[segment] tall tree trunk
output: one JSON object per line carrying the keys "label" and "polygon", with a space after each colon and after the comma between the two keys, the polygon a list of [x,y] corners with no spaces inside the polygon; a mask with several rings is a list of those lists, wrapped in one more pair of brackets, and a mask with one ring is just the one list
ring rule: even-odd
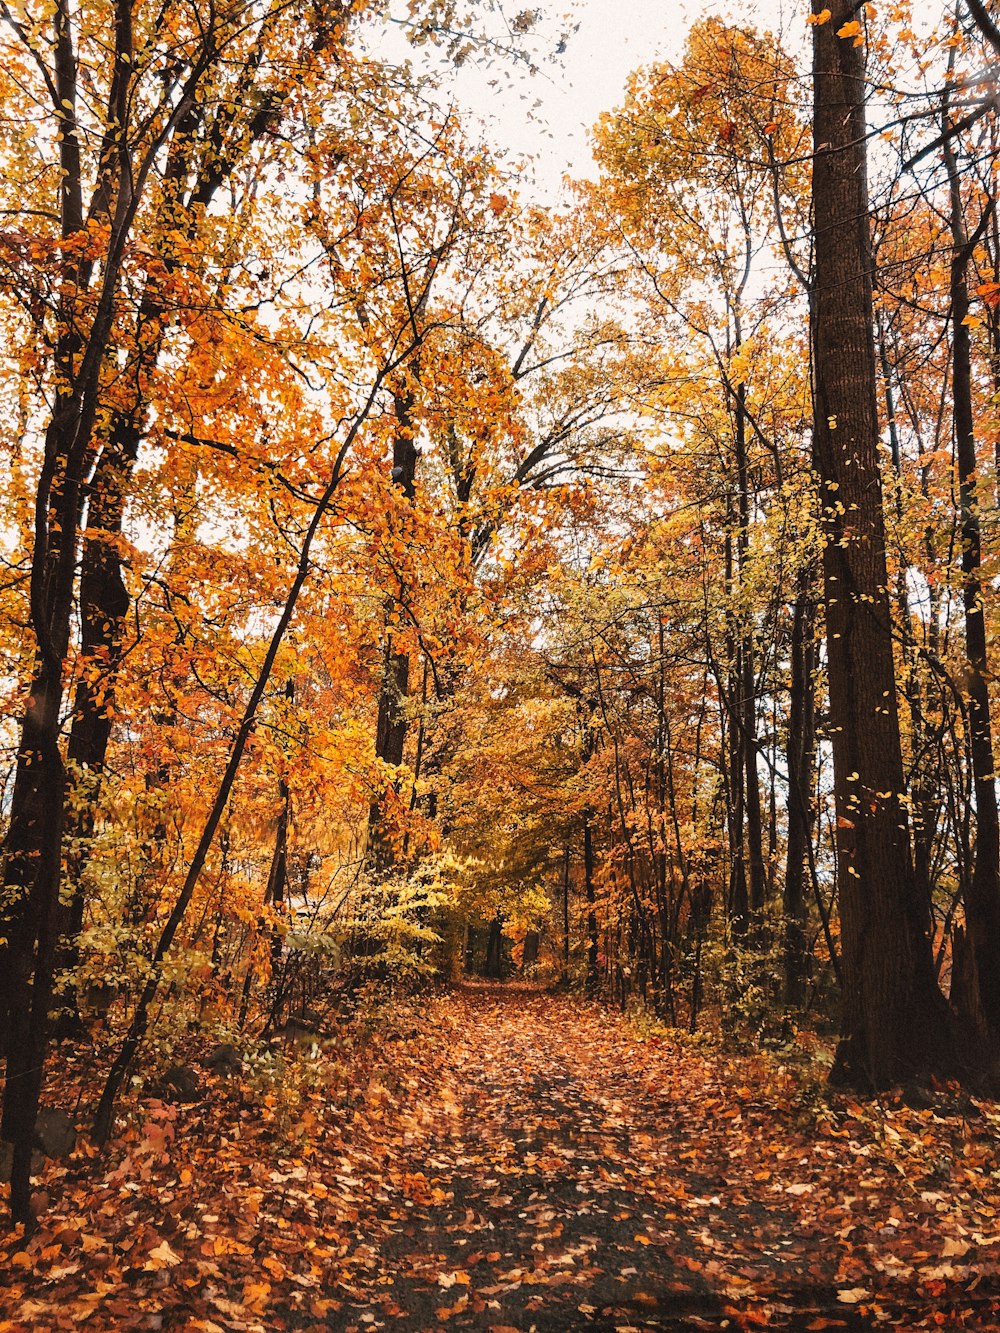
{"label": "tall tree trunk", "polygon": [[807,961],[806,938],[806,904],[807,864],[814,820],[811,792],[815,754],[815,643],[814,639],[813,570],[808,564],[799,572],[797,593],[793,611],[790,651],[791,684],[786,756],[788,776],[788,827],[786,868],[783,899],[784,930],[784,1004],[792,1008],[801,1006],[804,999]]}
{"label": "tall tree trunk", "polygon": [[[745,766],[744,803],[746,820],[747,866],[749,873],[749,907],[753,935],[758,938],[762,926],[766,892],[766,877],[763,850],[763,824],[759,778],[757,767],[757,709],[754,641],[751,626],[744,622],[740,627],[737,681],[737,700],[733,723],[740,733],[742,761]],[[734,438],[737,476],[739,525],[737,537],[738,580],[741,590],[748,573],[751,516],[747,430],[747,408],[746,385],[740,382],[734,396],[735,425]],[[742,333],[738,311],[735,316],[736,337],[734,350],[738,352],[742,345]]]}
{"label": "tall tree trunk", "polygon": [[[377,760],[396,769],[402,764],[408,728],[406,705],[409,694],[410,658],[408,651],[397,651],[391,632],[387,632],[379,691],[375,749]],[[385,875],[393,869],[397,858],[397,848],[400,832],[390,814],[389,803],[399,789],[391,783],[373,797],[369,805],[367,863],[376,874]],[[391,479],[411,504],[415,497],[415,481],[417,457],[412,416],[413,402],[411,393],[394,394],[396,429],[394,436]],[[398,596],[389,600],[390,610],[405,597],[405,588],[401,583]]]}
{"label": "tall tree trunk", "polygon": [[[971,959],[974,963],[980,1008],[994,1035],[1000,1035],[1000,813],[998,809],[988,681],[988,654],[981,570],[981,536],[977,490],[977,469],[970,336],[965,320],[969,312],[968,267],[976,241],[985,230],[996,202],[992,201],[972,241],[965,229],[959,171],[952,141],[946,137],[944,153],[950,188],[950,221],[953,249],[950,273],[950,310],[952,329],[952,387],[955,449],[960,491],[961,558],[967,665],[964,684],[975,797],[975,857],[965,905]],[[944,130],[949,128],[946,111]]]}
{"label": "tall tree trunk", "polygon": [[594,877],[595,862],[594,857],[592,825],[592,812],[588,807],[584,812],[583,843],[584,881],[585,898],[587,906],[587,934],[588,938],[586,976],[585,986],[588,994],[595,995],[599,987],[598,950],[598,926],[596,912],[596,897]]}
{"label": "tall tree trunk", "polygon": [[[278,780],[279,806],[274,845],[263,901],[265,905],[272,905],[279,919],[288,912],[287,892],[288,888],[288,839],[291,820],[291,795],[288,782],[283,773]],[[277,922],[271,940],[272,978],[279,971],[282,951],[282,932]],[[294,680],[288,679],[284,689],[284,695],[290,706],[294,701]]]}
{"label": "tall tree trunk", "polygon": [[[896,577],[895,595],[897,619],[902,628],[904,675],[903,689],[910,717],[910,747],[915,759],[910,778],[910,805],[913,862],[917,891],[930,901],[932,892],[931,873],[931,853],[937,811],[939,804],[937,786],[922,757],[928,731],[922,698],[922,686],[911,616],[907,566],[901,562]],[[880,313],[876,319],[877,347],[890,445],[895,474],[896,520],[901,527],[904,519],[902,479],[902,457],[897,419],[897,406],[885,324]],[[934,607],[932,603],[929,619],[932,628],[934,623]],[[928,557],[933,564],[933,548],[928,542]]]}
{"label": "tall tree trunk", "polygon": [[[116,204],[100,278],[100,291],[87,337],[80,332],[76,294],[88,291],[95,273],[92,261],[67,254],[58,309],[58,331],[53,361],[58,391],[45,435],[43,458],[36,490],[30,581],[30,615],[35,644],[33,676],[22,719],[14,787],[4,847],[3,893],[0,897],[0,1035],[7,1061],[0,1135],[14,1144],[10,1199],[14,1222],[30,1221],[30,1162],[46,1053],[57,950],[63,926],[59,896],[66,801],[66,775],[60,748],[61,715],[71,628],[78,537],[103,361],[112,325],[121,261],[138,197]],[[59,143],[61,235],[67,239],[81,232],[84,225],[80,131],[76,121],[76,57],[70,12],[63,0],[58,0],[53,11],[55,80],[63,111]],[[128,15],[119,11],[120,26],[130,32]]]}
{"label": "tall tree trunk", "polygon": [[568,983],[569,976],[570,954],[570,922],[569,901],[570,879],[570,846],[568,840],[564,850],[563,879],[562,888],[563,946],[562,981]]}
{"label": "tall tree trunk", "polygon": [[813,26],[815,267],[811,298],[814,414],[813,461],[820,490],[827,650],[837,824],[838,884],[843,944],[843,1031],[834,1076],[858,1084],[880,1087],[915,1071],[945,1064],[948,1054],[946,1005],[936,985],[931,945],[929,904],[917,889],[911,861],[893,658],[878,447],[879,440],[866,159],[864,47],[836,34],[855,15],[852,0],[831,0],[829,19]]}
{"label": "tall tree trunk", "polygon": [[[113,719],[113,692],[121,657],[123,629],[131,601],[123,580],[122,559],[118,548],[131,469],[136,460],[141,433],[138,417],[119,414],[97,461],[88,489],[90,497],[84,536],[79,588],[81,667],[74,700],[73,715],[67,753],[76,796],[68,813],[66,875],[71,895],[62,963],[71,973],[79,961],[79,937],[84,925],[86,899],[84,876],[90,853]],[[75,982],[64,1000],[68,1017],[74,1022],[77,1010]]]}
{"label": "tall tree trunk", "polygon": [[22,728],[6,846],[1,929],[6,941],[3,953],[3,1027],[7,1062],[0,1136],[14,1145],[10,1205],[16,1223],[30,1220],[30,1163],[47,1043],[55,961],[61,922],[59,895],[65,802],[65,774],[59,747],[59,719],[62,690],[61,663],[39,660]]}
{"label": "tall tree trunk", "polygon": [[[746,736],[740,702],[743,686],[742,645],[732,610],[727,610],[726,619],[727,680],[724,704],[728,726],[727,819],[730,861],[728,906],[732,935],[737,938],[745,936],[748,927],[749,901],[745,844],[746,786]],[[735,573],[732,535],[727,531],[725,539],[726,586],[731,598],[735,589]]]}

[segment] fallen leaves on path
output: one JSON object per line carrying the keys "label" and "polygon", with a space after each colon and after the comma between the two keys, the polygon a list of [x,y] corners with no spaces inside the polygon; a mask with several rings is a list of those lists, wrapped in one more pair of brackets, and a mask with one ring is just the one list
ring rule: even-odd
{"label": "fallen leaves on path", "polygon": [[995,1171],[1000,1115],[992,1105],[959,1098],[946,1090],[925,1108],[819,1100],[770,1057],[736,1059],[667,1038],[647,1040],[625,1018],[571,999],[523,990],[460,988],[409,1012],[348,1058],[328,1055],[313,1069],[313,1088],[290,1113],[278,1088],[264,1095],[245,1080],[218,1081],[202,1105],[179,1108],[149,1100],[106,1161],[82,1144],[68,1164],[49,1163],[39,1186],[49,1203],[34,1237],[9,1236],[1,1251],[3,1329],[369,1330],[529,1330],[793,1327],[799,1329],[997,1327],[1000,1285],[1000,1172]]}

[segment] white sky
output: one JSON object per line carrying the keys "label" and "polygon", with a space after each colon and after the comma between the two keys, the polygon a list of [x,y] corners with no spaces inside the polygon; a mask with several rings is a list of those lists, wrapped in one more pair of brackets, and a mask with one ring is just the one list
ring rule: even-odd
{"label": "white sky", "polygon": [[455,89],[460,102],[487,120],[487,136],[495,147],[507,147],[515,157],[530,156],[534,161],[539,195],[554,197],[563,174],[588,175],[593,166],[586,134],[601,113],[620,104],[629,72],[658,58],[680,59],[689,24],[700,16],[712,14],[736,15],[738,21],[780,31],[791,21],[803,28],[809,0],[752,0],[738,5],[719,0],[581,0],[501,0],[508,19],[524,6],[541,14],[538,28],[544,34],[558,33],[568,12],[579,26],[557,63],[544,64],[537,75],[517,74],[511,82],[500,75],[501,58],[491,70],[474,56],[455,76]]}

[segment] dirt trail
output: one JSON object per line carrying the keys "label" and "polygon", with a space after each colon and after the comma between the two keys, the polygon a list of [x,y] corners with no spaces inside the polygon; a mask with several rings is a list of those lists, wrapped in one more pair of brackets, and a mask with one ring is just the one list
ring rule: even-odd
{"label": "dirt trail", "polygon": [[0,1243],[0,1330],[201,1330],[240,1333],[480,1330],[486,1333],[745,1328],[836,1329],[999,1328],[1000,1173],[995,1172],[1000,1114],[947,1089],[919,1108],[832,1103],[797,1083],[770,1058],[732,1059],[685,1042],[646,1037],[622,1016],[580,1001],[516,987],[460,987],[383,1018],[363,1043],[299,1069],[313,1090],[296,1097],[290,1081],[214,1080],[202,1104],[179,1108],[148,1100],[119,1134],[110,1160],[86,1148],[41,1180],[47,1204],[38,1235]]}
{"label": "dirt trail", "polygon": [[[412,1107],[401,1156],[388,1160],[370,1281],[363,1284],[364,1299],[345,1302],[344,1326],[539,1330],[755,1327],[846,1328],[940,1326],[960,1293],[932,1266],[931,1292],[920,1293],[912,1250],[925,1260],[944,1243],[931,1229],[942,1218],[918,1197],[921,1181],[902,1192],[898,1160],[864,1155],[865,1183],[843,1140],[804,1133],[790,1096],[793,1090],[764,1061],[728,1063],[645,1040],[619,1015],[544,993],[468,987],[435,1007],[409,1055],[437,1077]],[[980,1295],[963,1303],[960,1326],[1000,1326],[984,1293],[982,1266],[967,1276]],[[900,1194],[916,1198],[917,1240],[904,1236]],[[398,1065],[403,1089],[409,1062]]]}

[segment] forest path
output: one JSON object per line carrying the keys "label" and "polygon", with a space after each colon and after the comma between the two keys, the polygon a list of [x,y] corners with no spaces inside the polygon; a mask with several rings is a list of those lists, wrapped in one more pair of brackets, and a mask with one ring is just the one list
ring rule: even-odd
{"label": "forest path", "polygon": [[433,1100],[420,1106],[405,1155],[418,1180],[403,1175],[404,1211],[400,1213],[393,1175],[381,1215],[389,1224],[380,1244],[384,1271],[396,1275],[383,1303],[407,1312],[388,1319],[391,1327],[561,1330],[590,1327],[666,1327],[686,1318],[713,1327],[729,1303],[701,1270],[722,1251],[737,1259],[737,1244],[775,1245],[794,1218],[779,1207],[763,1213],[755,1202],[726,1199],[725,1163],[699,1115],[697,1140],[684,1120],[683,1103],[710,1090],[679,1087],[647,1076],[644,1044],[621,1018],[569,1000],[522,989],[463,988],[423,1036],[424,1057],[440,1078]]}
{"label": "forest path", "polygon": [[517,986],[460,986],[357,1023],[317,1058],[231,1078],[208,1077],[205,1098],[191,1107],[142,1098],[121,1123],[109,1158],[82,1142],[69,1162],[50,1164],[39,1181],[41,1217],[35,1236],[0,1238],[0,1330],[165,1330],[246,1333],[478,1330],[488,1333],[786,1328],[802,1329],[1000,1328],[1000,1112],[947,1089],[922,1107],[862,1105],[791,1077],[774,1057],[732,1057],[680,1036],[649,1036],[623,1016],[587,1002]]}
{"label": "forest path", "polygon": [[[982,1285],[982,1266],[963,1276],[940,1257],[973,1248],[938,1234],[940,1194],[918,1178],[901,1191],[900,1163],[891,1146],[883,1162],[863,1125],[846,1112],[819,1133],[774,1061],[709,1058],[693,1044],[670,1048],[642,1037],[625,1017],[586,1003],[522,988],[462,987],[432,1006],[405,1059],[389,1064],[387,1084],[402,1094],[399,1150],[390,1154],[377,1198],[374,1234],[366,1228],[371,1263],[359,1267],[340,1314],[344,1328],[531,1330],[717,1328],[721,1327],[870,1328],[877,1322],[933,1325],[971,1282],[980,1296],[963,1306],[992,1328],[999,1325]],[[923,1295],[918,1286],[922,1259],[930,1273]]]}

